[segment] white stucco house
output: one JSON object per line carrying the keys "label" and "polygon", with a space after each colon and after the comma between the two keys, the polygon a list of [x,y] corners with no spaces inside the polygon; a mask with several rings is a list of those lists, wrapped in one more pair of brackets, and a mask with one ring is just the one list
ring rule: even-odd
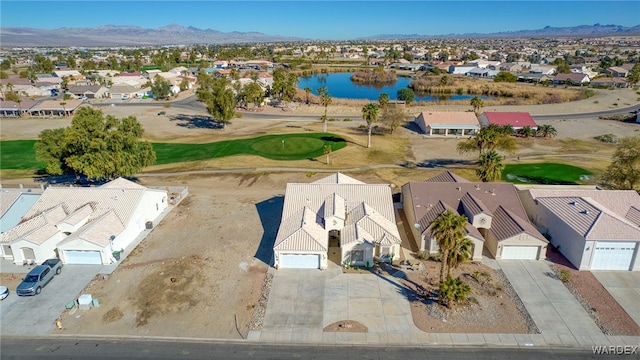
{"label": "white stucco house", "polygon": [[65,264],[108,264],[114,262],[114,253],[125,249],[145,229],[153,226],[153,222],[167,207],[167,191],[147,188],[122,178],[118,178],[99,187],[48,187],[25,214],[20,223],[11,229],[1,234],[0,242],[3,250],[3,257],[17,264],[28,262],[40,263],[48,258],[59,257]]}
{"label": "white stucco house", "polygon": [[423,182],[410,182],[402,186],[402,205],[408,220],[412,225],[413,236],[419,248],[432,254],[439,253],[438,243],[431,235],[431,223],[443,212],[450,210],[455,214],[467,216],[468,221],[465,228],[467,237],[473,242],[472,260],[481,262],[483,249],[487,248],[496,260],[525,259],[537,260],[545,258],[548,241],[544,237],[529,221],[515,187],[509,183],[475,183],[449,172],[444,172]]}
{"label": "white stucco house", "polygon": [[534,188],[520,190],[519,194],[530,218],[540,231],[549,235],[551,243],[579,270],[609,270],[640,271],[640,195],[634,190],[614,190],[580,189],[561,187],[538,186]]}
{"label": "white stucco house", "polygon": [[386,262],[399,258],[401,240],[396,224],[390,184],[367,184],[340,173],[337,173],[311,183],[288,183],[286,189],[281,224],[274,243],[274,267],[279,268],[313,268],[326,269],[330,262],[340,266],[348,264],[362,266],[373,265],[375,259]]}

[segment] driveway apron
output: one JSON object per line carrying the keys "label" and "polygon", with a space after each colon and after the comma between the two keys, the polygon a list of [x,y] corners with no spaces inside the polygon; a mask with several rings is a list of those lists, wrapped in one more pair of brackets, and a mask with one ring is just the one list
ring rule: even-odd
{"label": "driveway apron", "polygon": [[547,262],[532,260],[506,260],[500,262],[500,266],[527,309],[543,336],[564,338],[570,343],[572,338],[587,336],[599,337],[603,334],[581,305],[562,283],[554,275]]}
{"label": "driveway apron", "polygon": [[620,271],[593,271],[592,273],[597,279],[639,326],[640,324],[640,272]]}

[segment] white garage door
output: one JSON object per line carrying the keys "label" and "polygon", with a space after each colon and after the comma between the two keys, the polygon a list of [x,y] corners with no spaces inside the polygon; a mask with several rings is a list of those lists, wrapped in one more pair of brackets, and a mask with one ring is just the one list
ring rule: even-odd
{"label": "white garage door", "polygon": [[320,256],[315,254],[280,254],[280,268],[310,268],[315,269],[320,267]]}
{"label": "white garage door", "polygon": [[539,246],[504,246],[502,253],[502,259],[505,260],[511,259],[515,259],[536,260],[538,256]]}
{"label": "white garage door", "polygon": [[69,264],[102,264],[101,253],[98,251],[81,251],[67,250],[63,253],[65,253],[66,262]]}
{"label": "white garage door", "polygon": [[633,242],[596,242],[595,251],[592,263],[591,270],[629,270],[636,244]]}

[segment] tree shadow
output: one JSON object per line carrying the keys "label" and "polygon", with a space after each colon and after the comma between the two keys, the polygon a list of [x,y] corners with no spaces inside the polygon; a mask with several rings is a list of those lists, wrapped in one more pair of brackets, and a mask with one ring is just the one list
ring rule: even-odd
{"label": "tree shadow", "polygon": [[[49,175],[42,171],[38,171],[35,177],[33,178],[35,182],[42,183],[46,185],[63,185],[85,187],[100,186],[109,182],[114,179],[93,179],[89,178],[85,175],[75,175],[71,174],[55,175]],[[124,178],[135,183],[139,183],[139,179],[136,177],[129,177],[121,176]]]}
{"label": "tree shadow", "polygon": [[178,114],[169,117],[169,120],[177,122],[177,126],[183,127],[191,129],[224,129],[224,122],[215,119],[209,116],[203,115],[194,115]]}
{"label": "tree shadow", "polygon": [[273,247],[279,226],[280,221],[282,216],[284,200],[284,195],[279,195],[263,201],[255,205],[258,212],[263,230],[263,234],[255,254],[254,257],[259,260],[270,266],[273,266]]}
{"label": "tree shadow", "polygon": [[473,165],[477,162],[474,160],[450,159],[438,158],[440,159],[427,159],[415,164],[417,167],[426,168],[444,168],[454,166]]}

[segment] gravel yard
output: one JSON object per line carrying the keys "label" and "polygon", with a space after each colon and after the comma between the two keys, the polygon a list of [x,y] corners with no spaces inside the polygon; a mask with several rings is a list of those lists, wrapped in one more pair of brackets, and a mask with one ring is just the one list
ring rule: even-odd
{"label": "gravel yard", "polygon": [[547,254],[548,259],[555,263],[551,266],[559,277],[561,269],[569,271],[569,281],[564,284],[570,291],[575,296],[595,322],[605,334],[610,335],[640,336],[640,327],[615,300],[611,295],[600,283],[590,271],[578,271],[570,263],[560,252],[550,249]]}
{"label": "gravel yard", "polygon": [[438,280],[440,263],[432,261],[423,261],[426,270],[419,272],[409,272],[404,282],[406,286],[417,294],[416,298],[411,299],[411,310],[415,325],[421,330],[431,333],[539,333],[536,326],[508,281],[500,271],[496,271],[482,264],[470,263],[463,264],[457,269],[452,271],[452,277],[460,275],[464,282],[470,286],[472,291],[468,302],[449,309],[437,303]]}

